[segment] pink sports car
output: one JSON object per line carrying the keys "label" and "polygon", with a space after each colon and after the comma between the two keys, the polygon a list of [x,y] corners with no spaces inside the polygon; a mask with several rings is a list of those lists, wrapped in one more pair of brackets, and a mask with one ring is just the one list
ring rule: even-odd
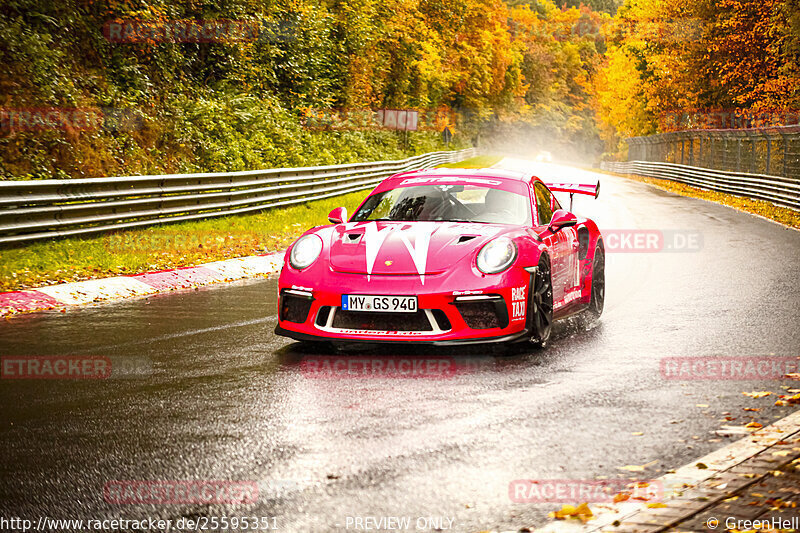
{"label": "pink sports car", "polygon": [[563,209],[551,191],[573,193],[597,196],[600,184],[545,183],[535,176],[497,169],[429,169],[393,175],[376,187],[348,220],[345,208],[334,209],[328,216],[332,224],[307,230],[287,251],[279,282],[279,322],[275,333],[301,341],[350,342],[408,342],[447,345],[451,344],[528,342],[543,347],[550,337],[552,321],[582,312],[595,319],[602,313],[604,301],[604,243],[595,223]]}

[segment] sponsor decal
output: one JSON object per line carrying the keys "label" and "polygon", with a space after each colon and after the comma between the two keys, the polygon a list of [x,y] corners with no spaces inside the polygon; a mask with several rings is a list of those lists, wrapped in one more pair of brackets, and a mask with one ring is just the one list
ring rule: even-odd
{"label": "sponsor decal", "polygon": [[335,328],[330,328],[330,330],[336,333],[345,334],[380,336],[422,336],[428,334],[429,336],[433,332],[403,331],[392,331],[370,330],[347,329]]}
{"label": "sponsor decal", "polygon": [[511,317],[512,322],[517,321],[524,320],[526,315],[527,292],[528,284],[518,287],[511,288],[512,318]]}
{"label": "sponsor decal", "polygon": [[420,184],[443,183],[474,184],[491,185],[497,186],[502,184],[502,181],[482,178],[471,178],[459,176],[447,177],[435,177],[426,176],[422,177],[409,178],[402,181],[399,185]]}
{"label": "sponsor decal", "polygon": [[560,308],[577,299],[581,296],[581,292],[580,288],[575,288],[570,292],[566,294],[564,298],[554,303],[554,308]]}

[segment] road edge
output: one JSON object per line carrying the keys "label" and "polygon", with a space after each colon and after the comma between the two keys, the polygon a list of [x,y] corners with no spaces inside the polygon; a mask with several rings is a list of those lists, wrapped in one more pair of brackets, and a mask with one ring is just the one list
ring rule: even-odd
{"label": "road edge", "polygon": [[283,262],[285,250],[273,253],[223,260],[194,266],[149,272],[127,276],[119,276],[53,285],[18,291],[0,293],[0,317],[8,318],[18,315],[56,309],[64,310],[69,307],[151,295],[235,281],[250,278],[266,277],[279,272]]}
{"label": "road edge", "polygon": [[[595,533],[602,532],[649,533],[669,529],[670,523],[657,520],[659,514],[668,512],[672,520],[683,520],[696,514],[704,508],[713,505],[715,501],[726,497],[735,484],[726,479],[726,483],[713,483],[732,469],[773,448],[798,450],[796,443],[786,442],[791,437],[800,435],[800,409],[768,426],[759,429],[743,438],[695,460],[650,482],[658,483],[663,489],[663,497],[659,499],[659,504],[664,504],[665,509],[660,506],[653,508],[647,502],[626,500],[615,504],[590,505],[594,517],[584,524],[576,519],[551,521],[534,530],[538,533]],[[760,469],[766,472],[769,466],[761,465]],[[635,522],[637,526],[631,527],[631,522]],[[792,460],[792,455],[785,462]]]}

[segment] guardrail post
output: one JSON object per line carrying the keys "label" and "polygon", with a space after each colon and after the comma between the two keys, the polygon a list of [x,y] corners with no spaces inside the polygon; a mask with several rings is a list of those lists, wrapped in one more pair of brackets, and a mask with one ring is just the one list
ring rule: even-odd
{"label": "guardrail post", "polygon": [[741,171],[741,155],[742,141],[740,137],[738,140],[737,138],[737,144],[736,165],[736,171],[739,172]]}
{"label": "guardrail post", "polygon": [[698,138],[698,162],[702,167],[703,163],[703,158],[702,160],[703,152],[703,135],[699,133]]}
{"label": "guardrail post", "polygon": [[765,131],[766,147],[765,173],[768,174],[770,173],[771,153],[771,138],[768,132]]}
{"label": "guardrail post", "polygon": [[783,151],[783,176],[788,177],[788,144],[789,144],[787,136],[781,132],[781,135],[783,143],[784,150]]}

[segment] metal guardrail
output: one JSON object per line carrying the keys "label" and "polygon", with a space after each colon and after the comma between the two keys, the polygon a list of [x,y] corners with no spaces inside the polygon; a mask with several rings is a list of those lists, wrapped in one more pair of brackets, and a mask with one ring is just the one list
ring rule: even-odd
{"label": "metal guardrail", "polygon": [[457,151],[435,152],[400,160],[313,167],[287,168],[237,172],[117,177],[84,179],[0,181],[0,244],[17,243],[60,237],[98,233],[161,223],[194,220],[245,213],[335,196],[374,187],[384,178],[396,173],[460,161],[474,155],[475,148]]}
{"label": "metal guardrail", "polygon": [[763,200],[796,210],[800,210],[800,181],[795,179],[769,175],[722,171],[677,164],[641,161],[630,161],[626,162],[602,162],[601,169],[616,173],[637,175],[670,180],[705,189]]}

